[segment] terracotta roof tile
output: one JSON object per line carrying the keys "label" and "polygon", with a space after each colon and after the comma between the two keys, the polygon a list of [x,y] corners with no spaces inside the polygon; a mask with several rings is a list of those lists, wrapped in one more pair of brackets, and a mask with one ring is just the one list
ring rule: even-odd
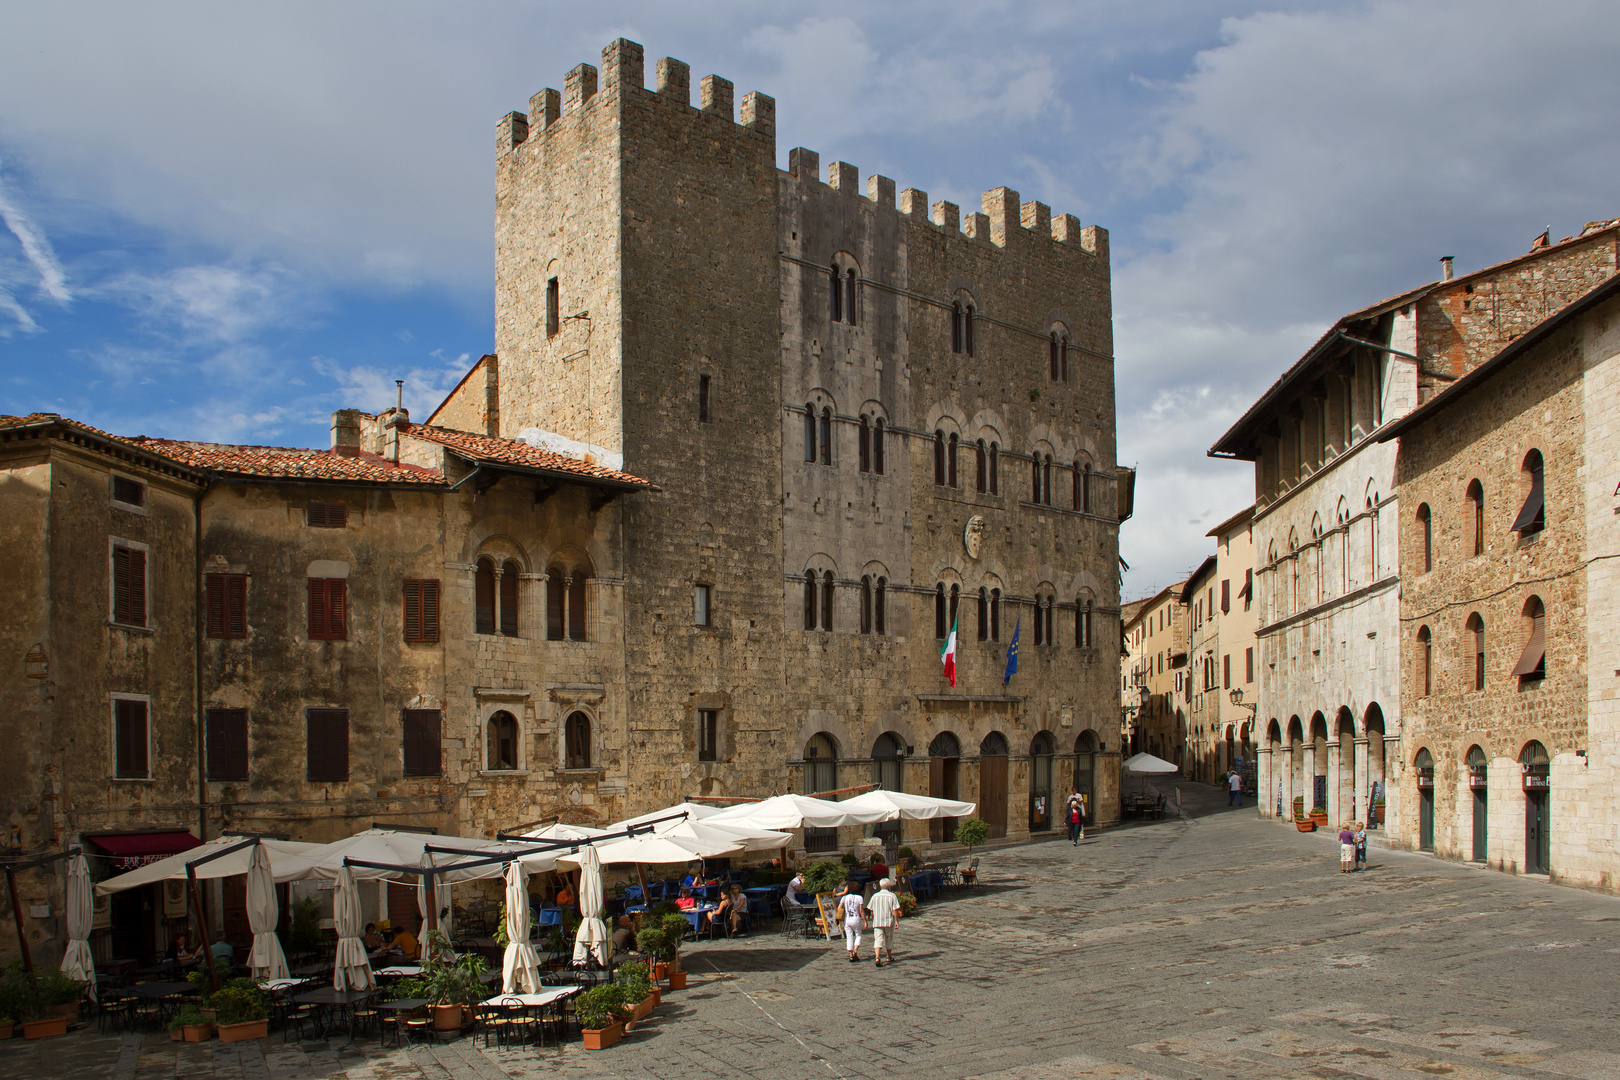
{"label": "terracotta roof tile", "polygon": [[536,448],[524,442],[482,435],[429,425],[413,425],[407,429],[408,436],[441,445],[470,460],[498,465],[510,465],[547,472],[570,475],[592,480],[606,481],[612,484],[658,491],[657,485],[642,478]]}
{"label": "terracotta roof tile", "polygon": [[165,467],[171,467],[181,472],[188,469],[188,463],[147,445],[147,441],[140,438],[132,439],[118,436],[56,413],[37,412],[22,416],[0,414],[0,434],[31,429],[60,428],[63,432],[106,442],[106,448],[115,454],[121,449],[130,453],[140,453],[163,461]]}
{"label": "terracotta roof tile", "polygon": [[434,486],[444,484],[444,476],[438,471],[404,463],[397,464],[365,452],[353,458],[318,449],[219,444],[143,437],[132,441],[137,445],[198,469],[238,476],[344,482],[358,482]]}

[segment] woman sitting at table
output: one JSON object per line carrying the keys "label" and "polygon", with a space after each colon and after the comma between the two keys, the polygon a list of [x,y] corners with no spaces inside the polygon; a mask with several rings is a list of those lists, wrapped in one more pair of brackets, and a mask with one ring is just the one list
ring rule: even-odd
{"label": "woman sitting at table", "polygon": [[676,907],[683,911],[688,911],[693,909],[697,906],[697,902],[693,895],[690,887],[683,885],[680,890],[679,895],[675,901]]}
{"label": "woman sitting at table", "polygon": [[375,923],[367,923],[361,940],[368,952],[383,948],[384,940]]}
{"label": "woman sitting at table", "polygon": [[723,893],[718,907],[711,919],[723,914],[728,919],[731,933],[736,934],[742,932],[742,924],[749,907],[748,898],[743,894],[740,883],[731,883],[729,893]]}

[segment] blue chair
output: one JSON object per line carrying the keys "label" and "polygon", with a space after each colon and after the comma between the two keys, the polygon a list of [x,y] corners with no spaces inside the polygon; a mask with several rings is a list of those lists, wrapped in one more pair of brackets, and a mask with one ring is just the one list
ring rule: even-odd
{"label": "blue chair", "polygon": [[541,908],[537,925],[541,927],[560,927],[564,924],[562,908],[557,907]]}
{"label": "blue chair", "polygon": [[623,900],[627,905],[632,904],[640,904],[642,901],[642,890],[640,885],[626,885],[623,890],[621,896]]}

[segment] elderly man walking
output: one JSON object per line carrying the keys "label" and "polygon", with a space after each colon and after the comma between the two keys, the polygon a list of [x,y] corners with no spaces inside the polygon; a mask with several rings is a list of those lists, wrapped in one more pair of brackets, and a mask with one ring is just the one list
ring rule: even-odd
{"label": "elderly man walking", "polygon": [[900,905],[898,898],[893,891],[895,883],[892,878],[883,878],[880,883],[879,888],[867,902],[874,935],[874,957],[876,966],[882,967],[886,956],[889,962],[893,962],[892,946]]}

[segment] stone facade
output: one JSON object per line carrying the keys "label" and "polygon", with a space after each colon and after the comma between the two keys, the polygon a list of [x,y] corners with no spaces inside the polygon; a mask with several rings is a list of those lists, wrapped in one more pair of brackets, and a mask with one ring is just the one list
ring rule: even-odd
{"label": "stone facade", "polygon": [[1188,673],[1190,632],[1187,606],[1182,602],[1189,582],[1184,581],[1168,586],[1152,596],[1127,605],[1121,668],[1122,697],[1126,706],[1135,706],[1135,710],[1126,714],[1126,756],[1145,752],[1180,765],[1187,748]]}
{"label": "stone facade", "polygon": [[1544,874],[1566,883],[1612,891],[1620,887],[1620,845],[1616,844],[1614,672],[1620,669],[1611,617],[1616,585],[1609,563],[1620,544],[1613,470],[1620,347],[1620,279],[1612,279],[1444,392],[1384,436],[1399,441],[1398,480],[1409,512],[1401,517],[1404,754],[1403,813],[1392,824],[1392,837],[1404,845],[1510,872]]}
{"label": "stone facade", "polygon": [[1255,462],[1254,536],[1259,613],[1261,742],[1258,773],[1263,813],[1290,816],[1290,807],[1326,809],[1330,822],[1375,816],[1381,804],[1392,826],[1403,820],[1401,725],[1400,523],[1395,446],[1375,437],[1509,340],[1524,324],[1512,304],[1529,305],[1537,315],[1558,310],[1615,271],[1618,223],[1598,221],[1580,235],[1464,277],[1444,279],[1344,317],[1294,365],[1210,451]]}

